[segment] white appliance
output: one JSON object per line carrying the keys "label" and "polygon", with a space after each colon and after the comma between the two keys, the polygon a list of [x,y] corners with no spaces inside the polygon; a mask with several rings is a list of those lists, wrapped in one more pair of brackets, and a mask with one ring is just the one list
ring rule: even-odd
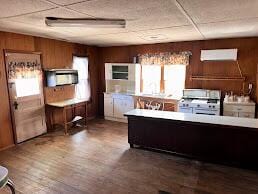
{"label": "white appliance", "polygon": [[201,55],[200,60],[203,61],[220,61],[231,60],[236,61],[237,59],[237,49],[217,49],[213,50],[201,50]]}
{"label": "white appliance", "polygon": [[221,91],[217,90],[213,90],[195,89],[184,89],[183,92],[183,96],[181,100],[179,101],[178,106],[178,112],[189,113],[197,114],[214,115],[220,115],[220,105]]}

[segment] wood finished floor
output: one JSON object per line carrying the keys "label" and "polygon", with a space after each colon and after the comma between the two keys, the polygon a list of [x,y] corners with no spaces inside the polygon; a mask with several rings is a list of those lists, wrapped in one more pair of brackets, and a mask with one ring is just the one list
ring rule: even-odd
{"label": "wood finished floor", "polygon": [[[174,194],[208,194],[212,193],[231,194],[247,194],[258,193],[258,172],[205,163],[161,153],[157,153],[138,149],[130,149],[127,140],[127,125],[115,122],[100,120],[95,120],[90,122],[89,126],[87,130],[75,130],[73,134],[69,136],[65,136],[60,132],[52,133],[32,140],[19,145],[13,148],[0,152],[0,164],[9,168],[11,178],[15,183],[18,194],[22,193],[25,194],[43,193],[54,194],[58,193],[71,194],[85,193],[94,194],[110,193],[119,194],[127,193],[158,194],[159,189]],[[0,193],[8,193],[5,188]]]}

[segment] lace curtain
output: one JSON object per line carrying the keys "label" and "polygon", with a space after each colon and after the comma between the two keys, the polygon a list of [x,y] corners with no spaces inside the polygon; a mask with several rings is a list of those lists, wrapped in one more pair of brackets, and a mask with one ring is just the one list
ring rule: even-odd
{"label": "lace curtain", "polygon": [[16,61],[9,61],[8,66],[8,78],[11,79],[28,78],[34,78],[41,74],[41,65],[39,61],[35,60],[35,61],[28,62]]}
{"label": "lace curtain", "polygon": [[138,55],[139,63],[143,65],[189,65],[189,58],[191,54],[191,52],[187,51],[183,52],[177,53],[172,53],[168,52],[166,53],[148,54]]}

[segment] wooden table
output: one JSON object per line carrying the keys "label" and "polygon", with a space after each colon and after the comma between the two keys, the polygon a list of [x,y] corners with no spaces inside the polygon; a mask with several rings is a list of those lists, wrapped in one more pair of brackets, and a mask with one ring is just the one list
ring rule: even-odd
{"label": "wooden table", "polygon": [[[65,131],[65,134],[68,134],[68,124],[76,122],[83,119],[85,120],[85,126],[87,126],[87,100],[79,99],[70,99],[68,100],[58,102],[48,103],[47,102],[47,107],[49,111],[50,109],[50,125],[53,130],[53,128],[54,123],[53,114],[56,108],[57,109],[62,109],[63,117],[63,123]],[[75,109],[78,107],[84,107],[85,109],[85,113],[84,117],[79,116],[75,116]],[[72,121],[68,121],[67,118],[67,111],[68,109],[72,109],[73,119]]]}
{"label": "wooden table", "polygon": [[128,141],[131,147],[138,146],[172,152],[177,154],[195,158],[202,160],[208,161],[255,169],[258,170],[258,119],[232,117],[226,116],[214,116],[175,112],[135,109],[124,114],[128,117]]}

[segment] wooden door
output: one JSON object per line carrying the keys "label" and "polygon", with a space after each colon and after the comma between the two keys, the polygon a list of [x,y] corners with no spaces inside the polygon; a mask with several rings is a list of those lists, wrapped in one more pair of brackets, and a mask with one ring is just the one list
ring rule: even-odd
{"label": "wooden door", "polygon": [[[44,105],[43,89],[42,70],[37,68],[37,73],[29,76],[20,75],[16,76],[14,72],[21,72],[21,69],[19,69],[26,61],[35,60],[40,63],[40,54],[27,54],[21,53],[5,52],[6,60],[6,64],[9,94],[11,108],[13,127],[15,134],[16,139],[16,143],[19,143],[42,134],[46,132],[45,112]],[[28,73],[32,73],[32,71]]]}

